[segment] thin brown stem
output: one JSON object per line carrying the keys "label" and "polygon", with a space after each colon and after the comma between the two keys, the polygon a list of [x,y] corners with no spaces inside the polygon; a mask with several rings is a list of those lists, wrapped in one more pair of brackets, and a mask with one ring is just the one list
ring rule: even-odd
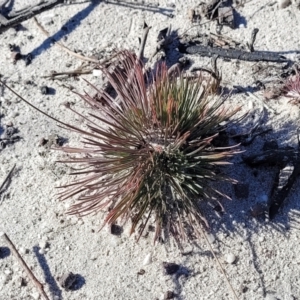
{"label": "thin brown stem", "polygon": [[225,279],[231,290],[235,299],[238,300],[240,300],[239,299],[231,283],[230,282],[228,277],[221,263],[214,252],[214,251],[211,244],[208,239],[206,234],[203,230],[202,233],[206,241],[209,246],[211,252],[213,256],[220,268],[225,278]]}
{"label": "thin brown stem", "polygon": [[0,236],[2,236],[5,240],[9,246],[10,249],[21,265],[26,272],[29,277],[35,285],[45,300],[50,300],[44,290],[44,288],[43,286],[34,275],[21,256],[12,242],[9,238],[6,233],[2,232],[0,232]]}

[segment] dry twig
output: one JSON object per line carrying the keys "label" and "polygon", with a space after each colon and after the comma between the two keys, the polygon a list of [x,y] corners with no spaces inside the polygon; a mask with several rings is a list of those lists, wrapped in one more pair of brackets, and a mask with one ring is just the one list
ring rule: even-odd
{"label": "dry twig", "polygon": [[44,290],[44,288],[43,286],[34,275],[21,256],[12,242],[9,238],[6,233],[2,232],[0,232],[0,236],[2,236],[5,240],[9,246],[9,247],[12,252],[24,269],[39,291],[45,300],[50,300]]}
{"label": "dry twig", "polygon": [[16,166],[16,163],[8,174],[7,176],[4,180],[1,186],[0,187],[0,193],[2,189],[4,187],[6,183],[10,178],[12,174],[12,173],[14,170]]}
{"label": "dry twig", "polygon": [[[22,9],[14,14],[13,13],[8,16],[3,16],[0,11],[0,33],[1,33],[12,27],[13,27],[31,18],[36,15],[41,13],[54,7],[59,4],[63,4],[64,0],[50,0],[46,2],[45,1],[41,1],[37,4],[35,4],[26,8]],[[8,1],[5,1],[1,4],[0,9],[4,8]]]}
{"label": "dry twig", "polygon": [[228,277],[221,263],[214,252],[214,251],[210,242],[205,232],[203,230],[202,232],[204,237],[206,241],[209,246],[211,252],[216,261],[220,268],[225,278],[225,279],[231,290],[235,299],[237,300],[239,299],[231,283],[230,282]]}

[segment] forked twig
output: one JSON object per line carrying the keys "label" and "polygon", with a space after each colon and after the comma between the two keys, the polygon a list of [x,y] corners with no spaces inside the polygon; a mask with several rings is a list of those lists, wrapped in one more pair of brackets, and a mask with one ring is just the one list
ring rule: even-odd
{"label": "forked twig", "polygon": [[0,232],[0,236],[2,236],[8,244],[10,249],[21,265],[35,285],[45,300],[50,300],[44,290],[43,286],[34,275],[21,256],[10,239],[9,238],[6,233],[2,232]]}

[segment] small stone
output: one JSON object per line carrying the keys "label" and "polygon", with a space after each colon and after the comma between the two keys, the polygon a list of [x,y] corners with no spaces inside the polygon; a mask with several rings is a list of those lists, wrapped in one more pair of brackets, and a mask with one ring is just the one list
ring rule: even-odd
{"label": "small stone", "polygon": [[42,255],[45,254],[45,249],[39,249],[38,253]]}
{"label": "small stone", "polygon": [[103,72],[99,69],[93,69],[93,76],[96,77],[100,77],[102,73]]}
{"label": "small stone", "polygon": [[148,254],[147,254],[143,262],[143,264],[144,266],[149,265],[152,261],[152,254],[150,253]]}
{"label": "small stone", "polygon": [[7,275],[11,275],[13,273],[12,270],[11,270],[8,268],[7,267],[4,271],[5,274]]}
{"label": "small stone", "polygon": [[278,0],[278,7],[281,9],[283,9],[289,6],[290,4],[291,6],[291,0]]}
{"label": "small stone", "polygon": [[47,246],[47,241],[43,240],[45,241],[41,241],[39,244],[40,248],[46,248]]}
{"label": "small stone", "polygon": [[31,53],[30,53],[26,55],[25,58],[25,64],[27,67],[30,63],[31,65],[32,59],[33,58]]}
{"label": "small stone", "polygon": [[92,254],[90,257],[90,259],[94,261],[95,260],[97,259],[97,255],[96,254]]}
{"label": "small stone", "polygon": [[47,95],[49,92],[49,88],[46,86],[41,86],[40,91],[41,89],[41,93],[44,95]]}
{"label": "small stone", "polygon": [[62,288],[66,289],[64,290],[69,290],[73,289],[77,279],[77,275],[71,272],[63,274],[60,278],[59,276],[58,281]]}
{"label": "small stone", "polygon": [[230,253],[225,256],[225,261],[229,264],[233,264],[236,260],[236,256],[234,254]]}
{"label": "small stone", "polygon": [[177,264],[173,263],[163,262],[163,266],[165,270],[167,275],[171,275],[175,274],[179,269],[181,267]]}
{"label": "small stone", "polygon": [[249,194],[249,184],[237,183],[239,184],[234,185],[234,189],[236,197],[240,199],[247,198],[248,198]]}
{"label": "small stone", "polygon": [[215,241],[215,236],[212,234],[208,234],[207,237],[210,243],[214,243]]}
{"label": "small stone", "polygon": [[17,51],[13,51],[11,54],[11,58],[12,58],[14,63],[22,58],[22,57],[21,53]]}
{"label": "small stone", "polygon": [[18,282],[20,287],[24,287],[27,286],[27,282],[23,277],[19,277]]}
{"label": "small stone", "polygon": [[119,235],[118,236],[122,234],[123,230],[124,229],[120,226],[116,224],[112,224],[111,227],[111,234],[115,235]]}
{"label": "small stone", "polygon": [[143,275],[147,272],[143,269],[142,269],[138,272],[136,273],[139,275]]}
{"label": "small stone", "polygon": [[189,9],[188,12],[188,19],[192,22],[194,22],[195,17],[196,13],[195,15],[195,10],[193,9]]}
{"label": "small stone", "polygon": [[25,254],[26,253],[26,249],[24,247],[20,247],[19,250],[20,254]]}
{"label": "small stone", "polygon": [[257,217],[258,217],[264,214],[266,210],[265,204],[264,206],[262,203],[257,203],[251,207],[250,212],[251,216],[256,218]]}
{"label": "small stone", "polygon": [[167,291],[164,296],[164,300],[173,299],[177,296],[176,295],[173,291]]}
{"label": "small stone", "polygon": [[37,292],[33,293],[31,295],[34,300],[36,300],[40,299],[40,294]]}

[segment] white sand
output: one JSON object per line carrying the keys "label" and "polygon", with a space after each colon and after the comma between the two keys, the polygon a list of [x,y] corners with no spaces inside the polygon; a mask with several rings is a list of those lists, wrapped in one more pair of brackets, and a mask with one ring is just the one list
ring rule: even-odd
{"label": "white sand", "polygon": [[[71,168],[54,162],[63,157],[63,153],[38,146],[41,139],[55,133],[68,139],[70,145],[78,145],[80,139],[78,135],[59,128],[56,123],[26,105],[5,88],[0,98],[0,134],[9,122],[13,123],[22,139],[0,152],[0,182],[4,179],[13,166],[17,165],[8,189],[1,195],[0,210],[0,230],[7,233],[37,277],[45,286],[45,290],[51,299],[163,299],[166,291],[174,291],[180,299],[234,299],[204,240],[195,241],[201,246],[187,245],[185,251],[193,250],[190,255],[183,256],[175,246],[160,244],[154,246],[152,234],[136,243],[133,236],[129,238],[127,227],[121,237],[112,236],[107,228],[98,233],[104,215],[88,216],[81,220],[64,214],[66,210],[76,199],[63,202],[57,200],[55,187],[72,180],[67,174]],[[270,223],[250,217],[249,212],[250,207],[270,192],[276,168],[258,169],[258,177],[254,176],[251,169],[242,164],[231,166],[228,172],[237,179],[250,185],[249,197],[243,200],[235,199],[233,187],[226,187],[233,201],[223,200],[226,212],[220,219],[212,214],[211,227],[213,246],[227,273],[240,299],[280,299],[285,300],[300,299],[300,288],[299,275],[300,269],[298,217],[299,211],[300,178],[296,183],[275,222]],[[158,7],[153,7],[153,2],[146,0],[144,6],[127,7],[116,4],[106,4],[92,5],[88,3],[57,7],[38,16],[39,20],[54,38],[88,56],[100,53],[107,57],[113,49],[130,49],[137,53],[144,20],[151,27],[145,50],[145,57],[149,57],[154,50],[158,31],[170,25],[180,34],[192,25],[188,19],[188,9],[196,6],[200,1],[171,1],[161,0]],[[81,65],[81,61],[71,56],[50,42],[31,19],[23,23],[24,31],[9,30],[0,35],[0,72],[7,83],[26,99],[44,111],[64,121],[76,124],[81,121],[60,104],[71,100],[79,111],[87,111],[80,98],[66,89],[62,84],[73,85],[79,93],[88,88],[86,83],[71,78],[64,82],[41,78],[53,71],[73,70]],[[250,39],[253,28],[260,28],[254,49],[287,52],[300,49],[300,11],[294,4],[285,9],[278,9],[276,1],[252,1],[237,9],[245,26],[232,30],[226,26],[221,33],[244,43]],[[259,149],[265,140],[276,139],[280,146],[287,145],[296,146],[296,130],[299,126],[299,107],[288,103],[286,97],[278,100],[272,100],[267,104],[280,114],[264,111],[264,123],[272,127],[273,132],[257,139],[251,147],[243,148],[249,152]],[[38,292],[12,254],[0,260],[0,300],[38,299]],[[267,75],[253,75],[253,62],[226,62],[219,59],[218,65],[223,77],[222,85],[230,88],[234,85],[246,87],[257,80],[265,80]],[[86,282],[75,291],[64,291],[54,279],[66,272],[80,274],[81,282]],[[254,117],[258,117],[259,107],[258,102],[244,94],[236,94],[230,100],[233,105],[243,105],[243,112],[252,108]],[[22,60],[13,65],[8,47],[9,43],[19,45],[23,54],[33,52],[34,59],[27,68]],[[189,276],[165,276],[162,265],[163,261],[178,263],[189,270]],[[215,22],[190,30],[189,34],[215,32]],[[190,56],[197,66],[209,66],[209,59]],[[40,88],[43,84],[55,89],[55,95],[41,95]],[[225,264],[228,253],[237,256],[236,264]],[[14,5],[18,8],[33,1],[16,0]],[[96,83],[100,78],[85,74],[87,80]],[[150,264],[144,266],[143,262],[148,255],[153,256]],[[243,126],[247,129],[252,125],[250,115]],[[45,253],[39,254],[35,251],[39,246],[46,247]],[[20,287],[20,278],[25,278],[28,286]],[[267,69],[273,74],[280,74],[281,70]],[[137,275],[140,269],[145,269],[145,275]],[[0,238],[0,247],[8,246]],[[254,94],[263,100],[261,91]],[[24,84],[28,80],[33,80],[33,85]],[[175,59],[175,55],[168,60],[169,65]],[[169,4],[176,4],[173,13]],[[68,31],[61,30],[62,26],[68,26]],[[241,162],[240,156],[234,161]],[[166,15],[172,13],[173,19]]]}

